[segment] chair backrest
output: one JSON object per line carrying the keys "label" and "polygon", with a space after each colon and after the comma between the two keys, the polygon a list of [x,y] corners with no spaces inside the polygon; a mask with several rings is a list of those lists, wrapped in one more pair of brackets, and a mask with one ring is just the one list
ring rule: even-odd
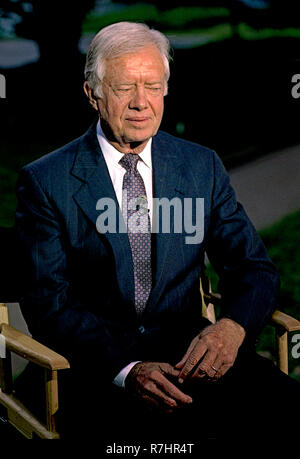
{"label": "chair backrest", "polygon": [[212,292],[210,281],[205,272],[204,268],[201,273],[200,282],[200,289],[202,305],[202,316],[206,318],[211,322],[214,323],[216,322],[216,318],[214,304],[218,300],[218,296],[216,297]]}
{"label": "chair backrest", "polygon": [[7,307],[5,303],[0,303],[0,325],[4,323],[5,324],[9,324],[8,308]]}
{"label": "chair backrest", "polygon": [[[0,227],[0,254],[1,258],[0,269],[0,324],[10,324],[28,335],[28,329],[20,309],[19,302],[22,289],[21,275],[22,269],[22,259],[23,259],[17,237],[15,227],[8,228]],[[12,366],[12,372],[14,377],[20,374],[24,369],[27,363],[22,358],[15,354],[12,354],[11,364]],[[10,303],[8,308],[6,304]]]}
{"label": "chair backrest", "polygon": [[[17,301],[19,294],[19,288],[16,287],[17,291],[14,291],[14,284],[13,265],[17,263],[15,249],[16,251],[16,236],[14,228],[8,228],[0,227],[0,254],[1,258],[0,269],[0,324],[9,324],[8,308],[4,302]],[[19,283],[18,279],[16,283]]]}
{"label": "chair backrest", "polygon": [[1,258],[0,269],[0,302],[18,302],[21,290],[21,269],[22,271],[21,263],[22,259],[20,247],[16,234],[16,231],[14,227],[7,228],[3,227],[0,227],[0,254]]}

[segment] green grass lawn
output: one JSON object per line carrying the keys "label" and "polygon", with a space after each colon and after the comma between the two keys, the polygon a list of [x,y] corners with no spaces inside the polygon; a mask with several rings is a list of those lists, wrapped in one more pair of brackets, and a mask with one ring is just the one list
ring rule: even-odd
{"label": "green grass lawn", "polygon": [[[288,216],[273,226],[261,232],[261,235],[271,258],[278,268],[281,279],[280,309],[300,320],[300,212]],[[300,381],[300,360],[292,359],[291,349],[292,345],[291,340],[292,336],[300,332],[290,333],[289,340],[289,367],[294,377]],[[267,328],[262,335],[259,344],[260,349],[269,349],[274,356],[270,346],[270,337],[274,331]]]}

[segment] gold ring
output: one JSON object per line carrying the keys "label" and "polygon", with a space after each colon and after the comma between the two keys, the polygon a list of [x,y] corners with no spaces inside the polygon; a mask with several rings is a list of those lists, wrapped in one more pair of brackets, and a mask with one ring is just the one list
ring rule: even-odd
{"label": "gold ring", "polygon": [[211,368],[216,372],[218,371],[212,364]]}

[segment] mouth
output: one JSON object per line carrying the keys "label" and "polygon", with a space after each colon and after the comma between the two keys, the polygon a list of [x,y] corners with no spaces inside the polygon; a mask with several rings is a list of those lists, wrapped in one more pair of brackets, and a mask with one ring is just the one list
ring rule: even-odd
{"label": "mouth", "polygon": [[148,117],[129,117],[131,118],[126,118],[126,122],[127,121],[132,124],[140,125],[144,124],[149,121],[150,118]]}

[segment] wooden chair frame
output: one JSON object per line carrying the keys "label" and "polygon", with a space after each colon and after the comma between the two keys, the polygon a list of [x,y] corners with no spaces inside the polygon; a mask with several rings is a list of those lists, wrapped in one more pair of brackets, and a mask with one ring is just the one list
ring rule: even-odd
{"label": "wooden chair frame", "polygon": [[[5,303],[0,303],[0,324],[2,340],[5,344],[5,354],[4,358],[0,358],[0,402],[7,410],[8,421],[12,425],[27,438],[30,439],[35,435],[43,439],[59,439],[59,434],[57,430],[58,396],[58,385],[57,374],[58,370],[66,369],[70,367],[69,363],[65,358],[43,345],[39,343],[27,335],[17,330],[9,325],[8,309]],[[41,423],[14,395],[12,380],[11,352],[13,352],[29,361],[33,362],[44,369],[45,376],[46,410],[46,424]]]}
{"label": "wooden chair frame", "polygon": [[[4,358],[0,358],[0,402],[7,410],[8,421],[12,425],[27,438],[31,439],[35,435],[44,439],[59,439],[59,434],[57,430],[58,396],[58,370],[68,369],[70,366],[68,361],[62,356],[36,341],[27,335],[17,330],[9,325],[8,309],[5,303],[0,303],[0,328],[2,339],[5,343],[6,354]],[[46,406],[46,424],[41,423],[15,396],[13,391],[11,361],[11,351],[43,368],[45,372]],[[278,367],[288,375],[288,332],[300,330],[300,322],[294,318],[280,311],[276,310],[273,314],[271,324],[276,328],[277,354]],[[200,290],[202,298],[202,315],[214,323],[216,319],[214,306],[221,302],[221,295],[212,292],[210,283],[207,277],[203,274],[200,280]]]}

